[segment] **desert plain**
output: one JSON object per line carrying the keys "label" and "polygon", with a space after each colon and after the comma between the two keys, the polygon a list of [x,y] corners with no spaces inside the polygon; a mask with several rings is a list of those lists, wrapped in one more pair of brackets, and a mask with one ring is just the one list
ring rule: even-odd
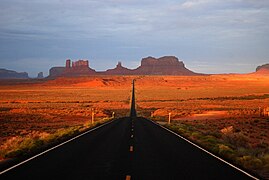
{"label": "desert plain", "polygon": [[[269,76],[256,74],[225,74],[221,75],[195,76],[97,76],[70,78],[59,78],[52,80],[0,80],[0,147],[5,147],[16,138],[30,137],[29,135],[45,136],[56,132],[61,129],[82,126],[91,122],[93,112],[96,122],[105,118],[128,116],[130,107],[131,82],[135,78],[137,111],[139,116],[146,117],[168,126],[168,114],[171,113],[171,121],[170,126],[190,139],[198,143],[205,143],[200,137],[206,137],[210,140],[220,139],[224,140],[216,143],[211,151],[215,152],[247,169],[264,177],[269,177],[269,120],[268,116],[269,98]],[[210,148],[211,144],[206,144],[205,148]],[[0,159],[5,159],[4,155]]]}

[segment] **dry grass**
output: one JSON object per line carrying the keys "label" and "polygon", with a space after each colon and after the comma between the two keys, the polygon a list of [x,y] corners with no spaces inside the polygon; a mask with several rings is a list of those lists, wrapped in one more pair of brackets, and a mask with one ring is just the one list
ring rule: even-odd
{"label": "dry grass", "polygon": [[61,141],[79,134],[80,133],[88,129],[96,126],[105,122],[109,120],[110,119],[104,119],[93,123],[88,122],[81,126],[76,126],[65,128],[61,128],[51,133],[48,133],[43,131],[41,132],[32,130],[31,132],[23,135],[20,135],[14,136],[6,140],[0,147],[0,159],[4,159],[11,158],[28,155],[37,152],[41,149],[43,149],[49,146],[53,143],[61,142]]}

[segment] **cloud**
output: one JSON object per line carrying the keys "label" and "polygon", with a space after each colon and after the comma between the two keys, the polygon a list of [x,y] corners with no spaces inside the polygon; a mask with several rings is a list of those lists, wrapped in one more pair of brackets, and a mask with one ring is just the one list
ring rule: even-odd
{"label": "cloud", "polygon": [[180,6],[183,8],[192,8],[199,7],[207,5],[212,4],[219,2],[218,0],[189,0],[185,2]]}
{"label": "cloud", "polygon": [[[0,67],[3,61],[12,61],[16,60],[27,63],[36,58],[45,59],[57,59],[58,63],[63,62],[65,57],[76,58],[84,57],[89,59],[101,69],[102,64],[110,64],[109,60],[115,62],[119,59],[126,60],[125,64],[133,66],[131,62],[138,61],[145,55],[159,56],[172,54],[184,59],[191,61],[199,58],[220,61],[224,61],[233,58],[237,61],[249,62],[248,58],[258,63],[262,60],[269,59],[269,53],[267,49],[269,40],[269,0],[263,0],[164,0],[78,0],[74,1],[66,0],[2,0],[0,8]],[[26,62],[22,59],[31,59]],[[44,65],[48,69],[50,65]]]}

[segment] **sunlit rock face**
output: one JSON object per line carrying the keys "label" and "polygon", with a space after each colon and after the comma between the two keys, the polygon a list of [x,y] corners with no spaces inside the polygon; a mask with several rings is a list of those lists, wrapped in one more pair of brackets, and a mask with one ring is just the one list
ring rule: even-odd
{"label": "sunlit rock face", "polygon": [[187,69],[182,61],[179,61],[177,57],[171,56],[163,56],[165,57],[157,58],[159,59],[152,57],[143,58],[141,62],[141,66],[134,70],[135,74],[148,75],[197,75],[197,74]]}
{"label": "sunlit rock face", "polygon": [[72,62],[70,59],[66,60],[66,64],[65,67],[54,67],[50,69],[50,73],[49,77],[53,78],[58,77],[75,77],[80,76],[103,75],[184,75],[188,76],[193,75],[203,75],[201,74],[195,73],[186,68],[183,62],[178,60],[178,58],[173,56],[166,56],[159,58],[149,57],[141,59],[141,64],[138,68],[134,69],[129,69],[122,66],[121,62],[118,63],[115,68],[111,69],[101,72],[97,72],[93,69],[89,67],[89,60],[80,60]]}
{"label": "sunlit rock face", "polygon": [[269,64],[265,64],[260,66],[259,65],[256,69],[256,72],[261,73],[269,73]]}
{"label": "sunlit rock face", "polygon": [[72,67],[71,64],[71,60],[67,59],[69,60],[66,60],[66,66],[64,72],[63,70],[62,76],[72,76],[70,77],[77,76],[85,76],[92,75],[96,74],[96,71],[90,68],[89,65],[89,61],[87,60],[80,60],[72,62]]}

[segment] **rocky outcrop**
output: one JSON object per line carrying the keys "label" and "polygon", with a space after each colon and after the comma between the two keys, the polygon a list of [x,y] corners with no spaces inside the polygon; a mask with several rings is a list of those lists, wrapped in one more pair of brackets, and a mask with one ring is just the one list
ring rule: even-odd
{"label": "rocky outcrop", "polygon": [[118,62],[117,66],[113,69],[108,69],[108,70],[104,72],[104,74],[109,75],[129,75],[133,74],[133,71],[127,68],[122,66],[121,62]]}
{"label": "rocky outcrop", "polygon": [[62,75],[63,76],[69,77],[84,76],[92,75],[96,74],[96,71],[90,68],[89,65],[89,61],[87,60],[80,60],[72,62],[72,67],[71,64],[71,60],[69,59],[67,60],[66,61],[66,66],[64,71]]}
{"label": "rocky outcrop", "polygon": [[39,72],[37,76],[37,79],[43,79],[44,77],[43,72]]}
{"label": "rocky outcrop", "polygon": [[158,59],[153,57],[151,57],[143,58],[141,62],[141,66],[134,70],[135,74],[144,75],[197,75],[197,73],[195,73],[187,69],[182,61],[179,61],[178,58],[177,58],[173,56],[165,56]]}
{"label": "rocky outcrop", "polygon": [[265,64],[260,66],[259,65],[256,69],[256,72],[261,71],[269,71],[269,64]]}
{"label": "rocky outcrop", "polygon": [[24,72],[18,72],[10,70],[4,69],[0,69],[0,79],[25,79],[29,78],[28,73]]}
{"label": "rocky outcrop", "polygon": [[62,76],[63,73],[65,69],[65,67],[53,67],[49,70],[49,74],[48,78],[54,78]]}
{"label": "rocky outcrop", "polygon": [[256,72],[250,74],[259,75],[269,75],[269,64],[265,64],[260,66],[259,65],[256,69]]}
{"label": "rocky outcrop", "polygon": [[129,69],[122,66],[120,61],[114,69],[109,69],[103,72],[97,72],[89,67],[89,60],[79,60],[72,63],[70,59],[66,60],[66,64],[65,67],[54,67],[50,69],[50,73],[49,78],[61,77],[75,77],[79,76],[102,75],[182,75],[186,76],[195,75],[203,75],[201,74],[195,73],[186,68],[183,62],[178,60],[178,58],[171,56],[163,56],[165,57],[157,58],[151,57],[143,58],[141,62],[141,66],[135,69]]}
{"label": "rocky outcrop", "polygon": [[66,59],[66,63],[65,67],[53,67],[50,69],[48,78],[65,77],[72,77],[85,76],[92,75],[96,74],[96,71],[90,68],[89,67],[89,61],[87,60],[80,60],[72,62],[69,58],[67,61]]}
{"label": "rocky outcrop", "polygon": [[187,69],[182,61],[179,61],[177,57],[171,56],[163,56],[165,57],[157,58],[159,59],[152,57],[143,58],[141,62],[141,66],[140,66],[136,69],[133,70],[123,67],[119,61],[118,65],[116,67],[116,68],[108,70],[104,73],[108,75],[202,75],[193,72]]}

